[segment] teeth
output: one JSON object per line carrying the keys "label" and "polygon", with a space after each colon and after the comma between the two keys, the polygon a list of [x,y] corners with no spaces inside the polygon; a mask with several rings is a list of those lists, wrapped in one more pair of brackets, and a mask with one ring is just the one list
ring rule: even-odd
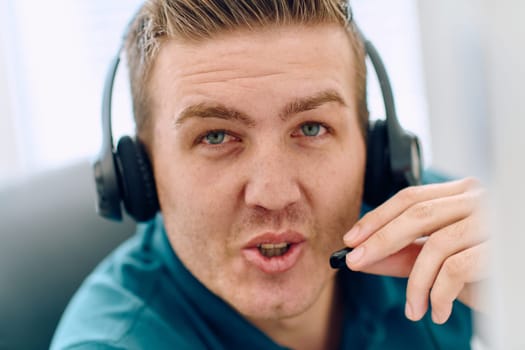
{"label": "teeth", "polygon": [[263,256],[269,257],[280,256],[287,252],[290,246],[290,244],[286,243],[280,243],[274,244],[264,243],[266,244],[261,244],[257,247]]}
{"label": "teeth", "polygon": [[272,244],[268,244],[270,243],[264,244],[262,244],[258,247],[261,248],[265,249],[280,248],[284,248],[288,246],[288,243],[282,242],[284,243]]}

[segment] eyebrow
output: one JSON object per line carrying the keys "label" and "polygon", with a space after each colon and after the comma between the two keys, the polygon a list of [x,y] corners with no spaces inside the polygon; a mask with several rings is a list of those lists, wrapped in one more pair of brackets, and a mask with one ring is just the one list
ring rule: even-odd
{"label": "eyebrow", "polygon": [[184,109],[176,120],[175,122],[175,126],[180,126],[184,121],[194,117],[201,118],[216,118],[228,120],[238,121],[249,126],[255,126],[255,122],[244,113],[233,108],[230,108],[218,103],[211,104],[209,103],[197,103],[199,104],[192,105]]}
{"label": "eyebrow", "polygon": [[280,118],[285,121],[289,116],[303,112],[315,109],[326,103],[334,102],[344,107],[346,104],[343,98],[337,91],[332,89],[328,89],[320,92],[314,95],[308,97],[296,99],[285,106],[280,113]]}
{"label": "eyebrow", "polygon": [[[227,120],[238,121],[250,127],[254,127],[256,125],[255,121],[243,112],[234,108],[228,107],[219,103],[207,103],[204,102],[186,107],[179,115],[175,122],[175,126],[178,127],[190,118],[217,118]],[[345,101],[338,92],[332,89],[328,89],[307,97],[298,98],[285,105],[279,114],[280,119],[284,121],[295,114],[315,109],[326,103],[335,102],[342,106],[346,106]]]}

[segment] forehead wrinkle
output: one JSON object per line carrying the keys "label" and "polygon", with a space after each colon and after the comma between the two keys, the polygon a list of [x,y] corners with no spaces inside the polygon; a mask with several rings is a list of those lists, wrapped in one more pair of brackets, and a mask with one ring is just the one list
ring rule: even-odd
{"label": "forehead wrinkle", "polygon": [[269,69],[266,67],[255,67],[252,65],[246,69],[230,63],[224,67],[207,67],[202,69],[184,73],[179,76],[191,82],[204,85],[205,84],[237,83],[242,83],[246,81],[254,81],[260,79],[279,79],[284,75],[291,72],[281,70]]}

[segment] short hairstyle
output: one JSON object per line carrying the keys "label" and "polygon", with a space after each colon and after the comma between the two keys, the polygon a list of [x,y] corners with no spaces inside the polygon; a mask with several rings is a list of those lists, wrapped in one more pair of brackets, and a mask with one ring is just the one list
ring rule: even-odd
{"label": "short hairstyle", "polygon": [[147,0],[130,23],[125,42],[125,48],[128,65],[134,116],[138,138],[147,144],[151,136],[151,112],[150,93],[148,89],[150,74],[157,55],[164,41],[173,38],[192,41],[203,41],[212,38],[216,34],[242,29],[253,29],[276,25],[302,25],[339,24],[347,30],[354,57],[355,71],[357,111],[361,130],[365,138],[368,121],[368,111],[366,99],[366,70],[364,46],[351,16],[351,10],[346,0]]}

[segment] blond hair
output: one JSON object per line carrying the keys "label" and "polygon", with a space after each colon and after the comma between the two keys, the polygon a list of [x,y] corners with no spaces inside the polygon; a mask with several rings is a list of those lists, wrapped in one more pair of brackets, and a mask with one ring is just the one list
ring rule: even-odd
{"label": "blond hair", "polygon": [[134,115],[138,137],[146,143],[150,138],[150,98],[147,87],[152,66],[164,40],[172,38],[194,41],[201,41],[212,38],[214,34],[243,29],[257,28],[274,25],[283,25],[298,24],[305,25],[328,24],[339,24],[347,29],[354,57],[359,123],[365,137],[368,118],[368,112],[366,100],[366,70],[364,46],[351,19],[351,13],[346,0],[147,0],[130,24],[126,38],[125,47],[129,70]]}

